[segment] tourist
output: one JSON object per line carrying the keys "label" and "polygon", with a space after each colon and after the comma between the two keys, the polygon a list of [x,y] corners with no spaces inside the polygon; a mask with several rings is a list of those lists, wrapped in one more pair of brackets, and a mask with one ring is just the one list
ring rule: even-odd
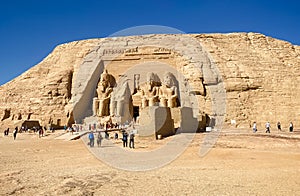
{"label": "tourist", "polygon": [[130,148],[134,148],[134,136],[135,136],[133,132],[130,132],[129,138],[130,138],[129,146]]}
{"label": "tourist", "polygon": [[278,131],[281,131],[281,123],[279,121],[277,124]]}
{"label": "tourist", "polygon": [[290,122],[289,129],[290,132],[293,132],[293,124],[294,123]]}
{"label": "tourist", "polygon": [[74,127],[76,132],[79,132],[79,125],[75,125],[75,127]]}
{"label": "tourist", "polygon": [[38,132],[39,132],[39,139],[42,135],[42,129],[41,126]]}
{"label": "tourist", "polygon": [[123,143],[123,147],[127,146],[125,147],[127,147],[128,139],[128,135],[126,131],[124,129],[123,131],[123,138],[122,139]]}
{"label": "tourist", "polygon": [[92,147],[94,146],[94,135],[92,131],[91,131],[88,136],[88,137],[90,141],[89,143],[91,148]]}
{"label": "tourist", "polygon": [[108,139],[109,139],[109,134],[106,130],[105,132],[105,138]]}
{"label": "tourist", "polygon": [[101,147],[101,143],[103,138],[101,134],[101,132],[99,132],[98,135],[97,139],[97,143],[98,147]]}
{"label": "tourist", "polygon": [[270,123],[268,121],[266,124],[266,133],[270,133]]}
{"label": "tourist", "polygon": [[7,128],[4,132],[4,136],[8,136],[9,132],[9,128]]}
{"label": "tourist", "polygon": [[255,121],[253,124],[253,133],[256,133],[257,131],[257,125]]}
{"label": "tourist", "polygon": [[16,127],[13,133],[14,140],[15,140],[18,132],[18,127]]}
{"label": "tourist", "polygon": [[116,141],[118,138],[118,134],[119,133],[115,132],[115,136],[114,137]]}

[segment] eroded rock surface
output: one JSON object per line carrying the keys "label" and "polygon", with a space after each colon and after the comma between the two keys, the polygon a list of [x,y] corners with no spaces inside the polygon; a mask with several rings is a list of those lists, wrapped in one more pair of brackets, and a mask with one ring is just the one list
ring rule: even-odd
{"label": "eroded rock surface", "polygon": [[[278,120],[284,129],[292,121],[295,127],[300,126],[300,86],[296,84],[300,83],[300,47],[287,42],[256,33],[231,33],[229,34],[199,34],[187,35],[199,41],[202,47],[211,58],[205,60],[216,65],[221,77],[204,77],[210,74],[214,75],[214,70],[210,73],[209,70],[199,70],[193,65],[196,60],[192,58],[185,58],[185,54],[180,54],[160,48],[144,48],[143,52],[150,50],[155,52],[147,56],[148,60],[154,60],[175,65],[185,77],[194,90],[186,93],[194,93],[199,103],[199,115],[214,115],[210,103],[215,99],[211,95],[215,88],[210,88],[214,83],[223,82],[226,93],[226,106],[225,121],[228,126],[232,122],[236,122],[235,126],[248,127],[255,121],[262,127],[268,120],[274,127]],[[30,119],[39,120],[42,125],[52,124],[62,126],[75,121],[72,117],[73,103],[76,76],[80,70],[80,66],[84,66],[84,61],[88,62],[93,60],[92,55],[95,50],[101,43],[110,39],[96,39],[77,41],[57,46],[42,62],[28,70],[18,77],[0,87],[0,122],[7,125],[17,121]],[[110,72],[117,76],[121,70],[130,67],[133,61],[140,61],[146,54],[134,55],[134,49],[127,57],[127,61],[122,62],[122,67],[114,66],[121,62],[115,60],[110,67]],[[151,35],[161,40],[163,35]],[[185,35],[173,35],[179,39]],[[114,51],[105,50],[109,53]],[[130,36],[131,40],[136,38]]]}

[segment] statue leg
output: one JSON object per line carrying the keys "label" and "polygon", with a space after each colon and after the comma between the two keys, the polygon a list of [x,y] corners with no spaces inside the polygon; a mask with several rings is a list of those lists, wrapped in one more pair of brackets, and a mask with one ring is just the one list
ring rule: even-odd
{"label": "statue leg", "polygon": [[162,107],[168,107],[168,100],[165,98],[161,98],[160,102]]}
{"label": "statue leg", "polygon": [[167,101],[168,105],[167,103],[168,107],[172,108],[172,101],[173,100],[169,99]]}
{"label": "statue leg", "polygon": [[117,101],[111,101],[110,106],[110,114],[111,116],[116,115],[117,115],[117,110],[116,112],[117,109],[116,104],[117,106]]}
{"label": "statue leg", "polygon": [[153,103],[153,99],[151,98],[149,98],[149,104],[147,105],[151,106],[155,105]]}
{"label": "statue leg", "polygon": [[128,104],[124,104],[126,103],[122,100],[123,101],[118,101],[117,106],[117,115],[120,116],[124,116],[124,115],[127,109],[129,112]]}
{"label": "statue leg", "polygon": [[105,112],[104,110],[105,116],[109,116],[110,114],[110,101],[108,101],[110,100],[106,101],[104,106],[105,108]]}
{"label": "statue leg", "polygon": [[157,105],[155,104],[159,102],[159,101],[157,97],[152,97],[150,98],[149,99],[149,106],[154,106]]}
{"label": "statue leg", "polygon": [[104,116],[104,109],[105,111],[103,100],[100,100],[99,103],[99,110],[98,114],[100,117]]}
{"label": "statue leg", "polygon": [[168,101],[168,107],[172,108],[177,107],[177,103],[176,102],[177,98],[169,98]]}
{"label": "statue leg", "polygon": [[142,101],[142,108],[144,108],[148,106],[148,100],[145,98],[143,98]]}
{"label": "statue leg", "polygon": [[98,114],[99,106],[99,102],[98,98],[93,98],[93,116],[96,116]]}

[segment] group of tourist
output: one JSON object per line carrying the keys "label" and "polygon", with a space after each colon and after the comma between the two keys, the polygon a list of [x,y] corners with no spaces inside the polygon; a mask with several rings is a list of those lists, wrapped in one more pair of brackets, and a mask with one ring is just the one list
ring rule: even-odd
{"label": "group of tourist", "polygon": [[[131,131],[128,135],[127,131],[123,130],[122,131],[122,137],[123,147],[128,147],[128,136],[129,138],[129,146],[130,148],[134,148],[134,140],[135,134]],[[95,137],[94,133],[92,130],[88,135],[89,143],[87,144],[91,147],[94,147]],[[97,146],[100,147],[101,147],[101,142],[102,144],[103,137],[100,131],[99,131],[97,135]],[[105,131],[105,138],[108,139],[109,139],[109,135],[107,131]],[[118,138],[118,134],[116,131],[114,136],[115,140],[120,139]]]}
{"label": "group of tourist", "polygon": [[[39,134],[39,138],[44,137],[44,132],[48,129],[45,127],[40,126],[38,127],[34,127],[31,129],[35,132],[33,133],[38,133]],[[54,132],[54,130],[51,126],[50,128],[51,132]],[[23,128],[22,126],[21,131]],[[26,133],[26,128],[25,131]],[[28,129],[27,130],[28,132]]]}
{"label": "group of tourist", "polygon": [[[123,135],[122,138],[123,143],[123,147],[127,147],[128,145],[128,134],[124,129],[122,135]],[[135,134],[131,131],[129,134],[129,148],[134,148],[134,140]]]}
{"label": "group of tourist", "polygon": [[[265,131],[266,133],[270,133],[271,126],[270,122],[267,122],[265,125],[266,130]],[[258,131],[256,121],[255,123],[254,121],[253,126],[252,128],[254,133],[256,133]],[[294,131],[294,127],[292,122],[290,122],[289,127],[289,131],[292,132]],[[277,126],[278,131],[282,131],[281,127],[281,123],[279,122],[278,121]]]}
{"label": "group of tourist", "polygon": [[105,130],[117,128],[120,128],[120,125],[117,123],[115,123],[109,122],[104,124],[100,123],[100,128],[104,129],[105,127]]}
{"label": "group of tourist", "polygon": [[69,132],[69,133],[73,134],[73,132],[77,132],[82,131],[83,127],[82,129],[82,125],[78,126],[80,125],[74,124],[73,126],[69,126],[65,125],[64,128],[64,130]]}
{"label": "group of tourist", "polygon": [[[94,143],[95,137],[93,131],[91,131],[88,136],[89,140],[89,143],[90,147],[94,147]],[[102,140],[103,138],[101,132],[98,132],[97,139],[97,143],[98,147],[101,147]]]}
{"label": "group of tourist", "polygon": [[[21,126],[20,130],[17,125],[13,132],[13,137],[15,141],[16,138],[18,133],[27,132],[31,129],[26,128],[28,127],[26,126]],[[39,138],[44,137],[44,132],[48,129],[45,127],[40,126],[38,127],[32,127],[32,129],[34,133],[38,133],[39,137]],[[8,127],[5,131],[4,129],[4,136],[8,136],[9,134],[10,129]],[[51,126],[50,130],[53,132],[54,132],[54,130]]]}
{"label": "group of tourist", "polygon": [[9,134],[9,129],[8,127],[5,131],[4,129],[4,136],[8,136]]}
{"label": "group of tourist", "polygon": [[[13,135],[14,141],[16,139],[18,131],[18,127],[15,127],[14,132],[13,130]],[[4,136],[8,136],[9,134],[9,130],[11,129],[7,128],[8,129],[4,130]]]}
{"label": "group of tourist", "polygon": [[97,125],[96,123],[94,124],[89,124],[88,127],[89,131],[96,130],[97,128],[100,129],[110,130],[113,129],[121,129],[125,128],[129,126],[129,124],[130,123],[126,122],[123,124],[108,122],[104,123],[101,123]]}

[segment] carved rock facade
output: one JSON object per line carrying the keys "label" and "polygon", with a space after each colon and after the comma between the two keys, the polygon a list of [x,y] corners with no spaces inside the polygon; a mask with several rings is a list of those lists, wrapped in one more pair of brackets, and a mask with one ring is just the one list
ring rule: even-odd
{"label": "carved rock facade", "polygon": [[[184,35],[173,35],[174,39],[165,39],[164,35],[152,35],[151,39],[167,43],[161,47],[145,45],[137,47],[138,42],[146,41],[151,36],[140,36],[120,38],[118,44],[110,45],[111,38],[78,41],[60,45],[40,63],[13,80],[0,87],[0,115],[1,125],[12,126],[17,122],[23,120],[39,120],[41,125],[51,125],[61,126],[81,119],[92,114],[92,102],[95,95],[97,83],[104,67],[118,80],[122,79],[122,72],[133,78],[147,78],[127,70],[133,66],[137,67],[141,63],[149,63],[150,68],[152,61],[170,65],[184,76],[181,85],[188,83],[192,88],[180,88],[181,105],[185,105],[185,94],[191,94],[196,97],[196,101],[199,106],[196,117],[206,123],[205,119],[211,118],[216,115],[224,115],[226,126],[234,122],[237,127],[248,127],[254,121],[258,122],[258,127],[262,126],[268,121],[275,126],[279,120],[285,129],[291,120],[296,128],[300,126],[300,85],[300,47],[283,41],[255,33],[233,33],[229,34],[206,34]],[[173,51],[171,47],[175,39],[184,42],[185,37],[191,37],[202,43],[198,50],[208,53],[199,57],[197,52],[184,48]],[[216,105],[216,111],[212,109],[212,104],[217,97],[213,94],[219,91],[216,87],[221,81],[224,85],[224,92],[226,92],[226,111],[222,113],[217,111],[221,106]],[[132,81],[130,89],[134,89],[138,82],[142,85],[143,81]],[[81,116],[73,116],[79,111],[87,111]],[[198,67],[194,65],[203,61],[203,66]],[[213,65],[217,66],[206,69],[205,65]],[[104,43],[109,47],[101,47]],[[144,72],[149,72],[146,67]],[[165,70],[157,70],[162,73]]]}

